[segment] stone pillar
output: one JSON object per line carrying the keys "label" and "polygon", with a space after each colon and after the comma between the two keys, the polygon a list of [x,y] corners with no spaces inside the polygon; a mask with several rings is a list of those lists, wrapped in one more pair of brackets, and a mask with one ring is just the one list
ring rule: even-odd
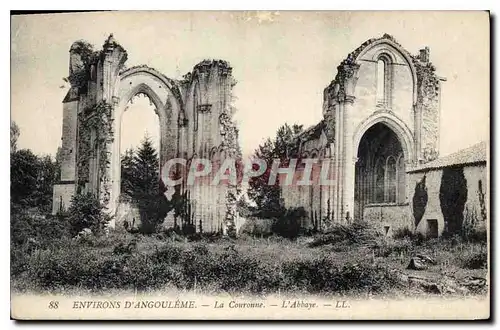
{"label": "stone pillar", "polygon": [[355,99],[354,95],[354,91],[357,79],[357,72],[360,65],[345,60],[338,68],[338,72],[337,76],[339,88],[336,97],[338,104],[337,120],[338,124],[337,127],[339,131],[337,135],[338,140],[336,140],[337,146],[336,162],[338,166],[337,173],[338,182],[336,192],[336,211],[337,215],[334,217],[341,222],[352,219],[354,207],[354,200],[355,166],[353,160],[356,155],[357,151],[353,145],[354,125],[353,103]]}
{"label": "stone pillar", "polygon": [[335,191],[337,183],[337,178],[335,174],[336,169],[335,164],[336,158],[335,149],[336,143],[330,143],[329,145],[328,152],[327,156],[329,157],[329,161],[328,176],[334,180],[334,184],[326,186],[327,189],[325,189],[326,193],[325,200],[325,204],[324,206],[326,211],[325,212],[329,211],[329,215],[330,225],[334,222],[336,214],[335,213]]}
{"label": "stone pillar", "polygon": [[341,221],[339,216],[340,212],[339,203],[339,192],[341,188],[341,184],[340,165],[342,154],[341,144],[342,120],[341,116],[340,105],[337,105],[335,108],[336,115],[335,116],[336,119],[334,147],[333,151],[334,161],[332,167],[334,175],[335,181],[332,191],[332,206],[333,214],[332,221],[335,222]]}
{"label": "stone pillar", "polygon": [[352,99],[346,97],[346,100],[343,104],[343,126],[344,130],[342,134],[344,137],[342,143],[343,150],[342,163],[342,198],[341,215],[342,221],[352,221],[354,214],[354,198],[355,176],[355,162],[357,154],[356,146],[353,145],[353,140],[354,128],[352,124],[350,124],[352,121]]}
{"label": "stone pillar", "polygon": [[[112,131],[113,141],[107,145],[107,151],[110,158],[110,162],[107,173],[109,180],[108,186],[109,192],[109,201],[107,207],[108,212],[112,215],[116,212],[119,202],[120,189],[121,171],[120,143],[121,117],[121,113],[119,108],[120,100],[118,97],[112,97]],[[113,219],[109,225],[111,228],[115,228],[115,220]]]}
{"label": "stone pillar", "polygon": [[77,132],[78,128],[78,109],[80,105],[79,81],[73,77],[86,68],[79,52],[82,45],[80,42],[74,42],[70,49],[69,70],[68,70],[71,87],[63,101],[62,145],[61,148],[61,175],[60,182],[53,187],[53,201],[52,214],[56,214],[60,211],[66,211],[70,205],[71,200],[76,191],[76,184],[78,172],[77,169],[77,160],[78,138]]}

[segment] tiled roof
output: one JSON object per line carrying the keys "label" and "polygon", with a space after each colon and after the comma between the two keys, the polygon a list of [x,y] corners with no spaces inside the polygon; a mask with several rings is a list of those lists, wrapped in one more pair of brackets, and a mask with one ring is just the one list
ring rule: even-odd
{"label": "tiled roof", "polygon": [[409,170],[409,172],[417,172],[425,170],[436,169],[458,165],[462,165],[482,163],[487,161],[487,145],[486,141],[484,141],[467,148],[459,151],[450,155],[442,157],[430,162],[421,165],[413,169]]}

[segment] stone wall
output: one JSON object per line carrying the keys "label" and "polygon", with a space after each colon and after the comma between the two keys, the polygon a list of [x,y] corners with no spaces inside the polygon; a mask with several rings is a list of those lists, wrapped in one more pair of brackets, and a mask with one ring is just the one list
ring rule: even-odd
{"label": "stone wall", "polygon": [[410,216],[408,210],[408,205],[387,205],[381,204],[379,205],[369,205],[365,206],[363,216],[364,220],[374,225],[383,235],[392,236],[396,231],[407,228],[411,228]]}
{"label": "stone wall", "polygon": [[[429,230],[429,220],[436,220],[438,227],[438,235],[442,235],[445,230],[450,227],[451,223],[445,223],[445,216],[443,213],[442,190],[447,188],[443,187],[443,173],[447,168],[443,169],[434,169],[410,173],[408,178],[409,186],[410,202],[409,209],[411,222],[415,230],[423,234],[427,235]],[[487,195],[488,197],[487,187],[486,164],[480,164],[478,165],[469,165],[453,168],[463,172],[466,184],[466,195],[462,213],[463,219],[462,227],[473,219],[474,220],[473,227],[485,227],[487,222],[486,215]],[[454,190],[446,193],[451,194],[455,193]],[[454,205],[457,209],[460,205]],[[454,218],[449,221],[455,221]]]}
{"label": "stone wall", "polygon": [[[320,202],[322,214],[326,214],[327,201],[330,201],[334,221],[342,221],[352,219],[354,212],[355,165],[357,160],[359,142],[366,131],[375,124],[382,123],[389,127],[397,136],[402,146],[405,160],[408,168],[420,163],[435,159],[438,155],[437,147],[439,142],[439,121],[440,79],[436,74],[434,66],[429,62],[430,55],[427,46],[416,55],[412,55],[399,44],[392,36],[385,34],[380,38],[369,39],[348,55],[337,68],[337,74],[330,84],[325,88],[323,109],[324,123],[324,132],[332,151],[331,155],[333,175],[336,181],[335,185]],[[312,203],[306,196],[307,192],[284,192],[289,205],[296,205],[298,201],[306,207]],[[383,84],[385,92],[382,99],[378,101],[378,84],[381,80],[378,76],[378,62],[382,58],[385,64]],[[302,156],[315,144],[320,144],[314,138],[302,144],[299,152]],[[318,147],[320,154],[325,151],[325,143]]]}
{"label": "stone wall", "polygon": [[62,134],[61,157],[61,181],[75,181],[76,177],[76,165],[77,143],[77,120],[78,102],[73,101],[63,103],[63,117]]}
{"label": "stone wall", "polygon": [[440,80],[435,73],[435,68],[431,63],[425,62],[420,62],[416,61],[417,79],[417,100],[416,109],[419,116],[418,140],[419,144],[419,162],[424,163],[436,159],[439,155],[439,141],[440,109]]}
{"label": "stone wall", "polygon": [[[350,125],[356,127],[364,120],[369,117],[376,111],[390,111],[403,122],[412,130],[414,125],[413,110],[413,98],[414,84],[410,65],[403,55],[401,51],[386,43],[379,43],[370,48],[360,55],[357,60],[360,65],[356,75],[357,79],[353,95],[355,98],[350,115]],[[388,64],[388,70],[392,81],[389,87],[390,101],[386,106],[379,106],[377,99],[377,58],[382,54],[390,54],[392,62]]]}
{"label": "stone wall", "polygon": [[56,214],[60,211],[64,211],[67,210],[71,203],[72,198],[75,193],[75,183],[61,183],[54,185],[53,193],[53,201],[52,214]]}
{"label": "stone wall", "polygon": [[[110,35],[105,41],[101,50],[95,51],[86,42],[76,42],[71,46],[69,77],[71,88],[64,101],[62,161],[61,168],[63,181],[78,182],[78,192],[90,191],[97,194],[113,216],[118,210],[121,217],[133,212],[131,208],[120,204],[120,152],[121,116],[130,100],[137,94],[145,94],[154,105],[160,121],[160,161],[162,165],[170,159],[180,157],[188,160],[195,156],[211,159],[215,150],[220,158],[239,158],[238,131],[232,119],[234,112],[232,89],[235,84],[230,64],[221,60],[205,60],[194,66],[193,71],[185,75],[182,80],[171,79],[154,69],[143,65],[126,69],[124,65],[128,56],[124,48]],[[238,216],[234,212],[236,201],[231,197],[237,194],[236,187],[225,188],[208,186],[190,187],[183,184],[176,188],[177,194],[173,195],[187,212],[181,213],[186,219],[174,219],[174,223],[187,222],[198,231],[219,231]],[[54,188],[53,210],[59,209],[61,194],[66,201],[70,189],[62,190],[57,184]],[[106,107],[106,132],[98,125],[101,121],[96,114],[99,107]],[[165,221],[170,224],[171,213]],[[224,221],[223,227],[219,221]],[[70,206],[65,202],[64,207]]]}
{"label": "stone wall", "polygon": [[477,219],[477,223],[474,225],[481,227],[486,227],[488,215],[488,198],[489,194],[488,189],[488,182],[486,166],[468,166],[464,168],[464,174],[467,181],[467,199],[464,211],[464,219],[467,220],[467,216],[470,215]]}

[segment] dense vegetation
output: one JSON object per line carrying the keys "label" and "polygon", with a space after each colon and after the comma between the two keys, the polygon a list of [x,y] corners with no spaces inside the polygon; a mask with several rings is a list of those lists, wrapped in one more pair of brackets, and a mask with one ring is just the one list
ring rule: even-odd
{"label": "dense vegetation", "polygon": [[243,236],[235,240],[218,236],[196,237],[181,237],[172,232],[153,235],[134,235],[124,231],[115,231],[107,236],[87,236],[77,240],[57,239],[14,260],[12,274],[16,280],[14,285],[17,290],[101,290],[105,289],[150,290],[172,288],[203,291],[207,293],[215,291],[261,293],[291,292],[361,294],[416,293],[425,291],[405,287],[398,278],[405,269],[411,256],[424,253],[437,261],[427,272],[440,277],[484,276],[486,269],[486,247],[484,243],[469,243],[447,239],[428,241],[410,240],[407,236],[388,241],[379,236],[367,224],[359,223],[346,226],[335,226],[332,232],[310,238],[300,238],[293,241],[275,236],[264,239]]}
{"label": "dense vegetation", "polygon": [[[429,240],[408,230],[401,230],[391,238],[383,236],[367,223],[357,221],[347,224],[335,224],[325,233],[305,232],[299,224],[306,215],[302,208],[284,209],[278,198],[266,199],[263,184],[253,181],[250,191],[257,206],[251,206],[244,198],[238,201],[239,212],[247,218],[251,228],[241,230],[238,238],[230,238],[207,234],[180,235],[172,231],[161,231],[157,225],[166,207],[161,198],[162,192],[158,182],[158,157],[149,139],[145,139],[137,151],[129,150],[122,158],[122,189],[125,198],[138,205],[145,219],[143,228],[137,233],[127,232],[123,226],[109,232],[104,229],[110,219],[97,198],[91,194],[75,195],[67,213],[51,216],[52,186],[59,178],[59,161],[35,155],[29,150],[17,150],[18,127],[11,128],[11,248],[11,276],[13,289],[35,291],[124,289],[139,290],[151,290],[171,287],[190,290],[264,293],[291,292],[360,294],[413,293],[423,288],[411,288],[400,279],[412,257],[424,254],[435,260],[425,273],[440,278],[463,278],[469,276],[485,277],[487,264],[486,232],[470,231],[439,239]],[[301,130],[286,128],[279,131],[289,137]],[[283,143],[284,138],[273,143]],[[476,292],[485,292],[483,287]]]}
{"label": "dense vegetation", "polygon": [[164,196],[159,173],[159,158],[150,138],[145,136],[137,150],[128,149],[122,157],[121,166],[121,191],[122,198],[133,204],[140,212],[141,224],[139,230],[142,233],[150,234],[156,232],[159,226],[165,217],[168,211],[173,207]]}

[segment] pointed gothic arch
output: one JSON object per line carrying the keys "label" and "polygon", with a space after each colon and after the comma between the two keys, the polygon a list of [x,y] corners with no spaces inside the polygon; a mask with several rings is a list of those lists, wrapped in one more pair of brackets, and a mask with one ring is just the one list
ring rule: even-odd
{"label": "pointed gothic arch", "polygon": [[406,201],[406,186],[405,182],[406,166],[404,162],[404,157],[405,151],[403,146],[404,142],[392,128],[383,121],[378,121],[363,132],[357,151],[357,160],[355,168],[355,207],[354,214],[356,218],[363,219],[364,210],[366,206],[381,205],[400,205]]}
{"label": "pointed gothic arch", "polygon": [[160,164],[164,164],[168,160],[179,156],[180,138],[179,122],[183,111],[183,101],[177,97],[178,89],[174,82],[153,69],[148,67],[141,66],[129,69],[121,73],[117,78],[117,82],[115,86],[115,99],[113,130],[115,133],[114,140],[111,147],[113,151],[112,154],[110,168],[111,179],[112,185],[110,195],[112,200],[117,203],[120,195],[121,183],[121,148],[120,144],[122,129],[121,125],[123,115],[127,109],[129,102],[137,95],[142,94],[146,96],[154,106],[155,112],[159,118],[160,143],[158,152],[160,159]]}

